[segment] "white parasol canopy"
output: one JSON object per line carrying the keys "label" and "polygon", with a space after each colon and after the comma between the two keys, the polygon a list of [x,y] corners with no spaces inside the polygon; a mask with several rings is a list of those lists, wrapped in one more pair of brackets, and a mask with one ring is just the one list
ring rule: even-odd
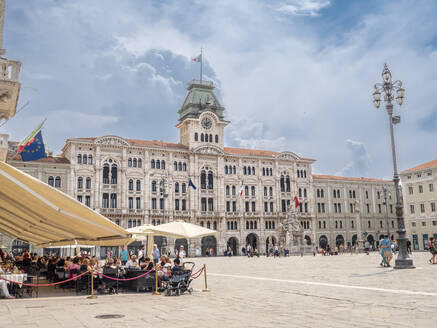
{"label": "white parasol canopy", "polygon": [[205,228],[198,225],[193,224],[185,222],[180,220],[175,221],[157,226],[152,226],[152,229],[156,235],[169,236],[175,238],[189,238],[187,239],[195,238],[199,238],[209,236],[213,236],[217,234],[217,231]]}

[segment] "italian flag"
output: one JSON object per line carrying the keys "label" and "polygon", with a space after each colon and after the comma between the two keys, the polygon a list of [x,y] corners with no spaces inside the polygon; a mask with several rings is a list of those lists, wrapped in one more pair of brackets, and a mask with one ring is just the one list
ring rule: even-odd
{"label": "italian flag", "polygon": [[202,54],[201,54],[192,60],[195,62],[202,62]]}
{"label": "italian flag", "polygon": [[244,195],[243,194],[244,188],[242,181],[241,184],[239,192],[240,196]]}

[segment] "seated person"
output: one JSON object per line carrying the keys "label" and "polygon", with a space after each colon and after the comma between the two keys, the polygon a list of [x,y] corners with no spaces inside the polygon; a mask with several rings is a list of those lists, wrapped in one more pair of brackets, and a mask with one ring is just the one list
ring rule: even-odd
{"label": "seated person", "polygon": [[79,260],[80,259],[76,257],[73,261],[67,268],[67,269],[69,272],[69,278],[73,278],[73,277],[77,276],[77,273],[72,273],[72,270],[80,270]]}
{"label": "seated person", "polygon": [[144,271],[149,271],[154,269],[154,263],[152,262],[151,261],[149,257],[147,257],[143,259],[145,260],[144,261],[142,267]]}
{"label": "seated person", "polygon": [[171,274],[173,275],[178,274],[185,269],[183,265],[181,265],[179,257],[174,260],[174,265],[171,270]]}
{"label": "seated person", "polygon": [[139,264],[137,260],[136,255],[132,255],[131,259],[126,263],[126,267],[129,268],[134,268],[139,267]]}
{"label": "seated person", "polygon": [[[9,293],[7,286],[7,282],[4,280],[0,279],[0,290],[2,293],[3,297],[10,299],[16,298],[12,296]],[[4,274],[5,273],[0,265],[0,274]]]}

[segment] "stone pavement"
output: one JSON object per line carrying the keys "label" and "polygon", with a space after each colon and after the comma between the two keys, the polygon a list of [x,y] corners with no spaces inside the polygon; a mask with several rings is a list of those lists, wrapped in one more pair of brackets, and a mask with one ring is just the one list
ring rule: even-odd
{"label": "stone pavement", "polygon": [[[59,297],[17,300],[0,300],[0,327],[58,327],[250,327],[431,327],[436,326],[434,316],[437,312],[437,285],[435,281],[437,266],[426,263],[430,253],[414,253],[413,258],[417,267],[413,270],[397,270],[379,267],[379,255],[375,253],[368,255],[342,255],[330,257],[315,256],[280,258],[250,258],[243,257],[221,258],[198,258],[194,260],[197,264],[207,263],[210,293],[202,293],[203,277],[194,281],[192,285],[195,289],[194,294],[177,297],[156,296],[149,294],[126,294],[103,296],[90,300],[83,296]],[[105,314],[123,314],[124,318],[112,319],[98,319],[94,317]]]}

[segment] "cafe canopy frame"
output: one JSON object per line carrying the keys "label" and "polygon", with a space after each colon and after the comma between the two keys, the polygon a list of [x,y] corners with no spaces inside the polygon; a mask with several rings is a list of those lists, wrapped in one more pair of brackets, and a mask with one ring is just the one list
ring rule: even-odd
{"label": "cafe canopy frame", "polygon": [[17,169],[4,162],[0,162],[0,230],[17,239],[31,243],[39,247],[74,245],[116,246],[132,243],[131,234],[100,214],[74,199],[68,195]]}

